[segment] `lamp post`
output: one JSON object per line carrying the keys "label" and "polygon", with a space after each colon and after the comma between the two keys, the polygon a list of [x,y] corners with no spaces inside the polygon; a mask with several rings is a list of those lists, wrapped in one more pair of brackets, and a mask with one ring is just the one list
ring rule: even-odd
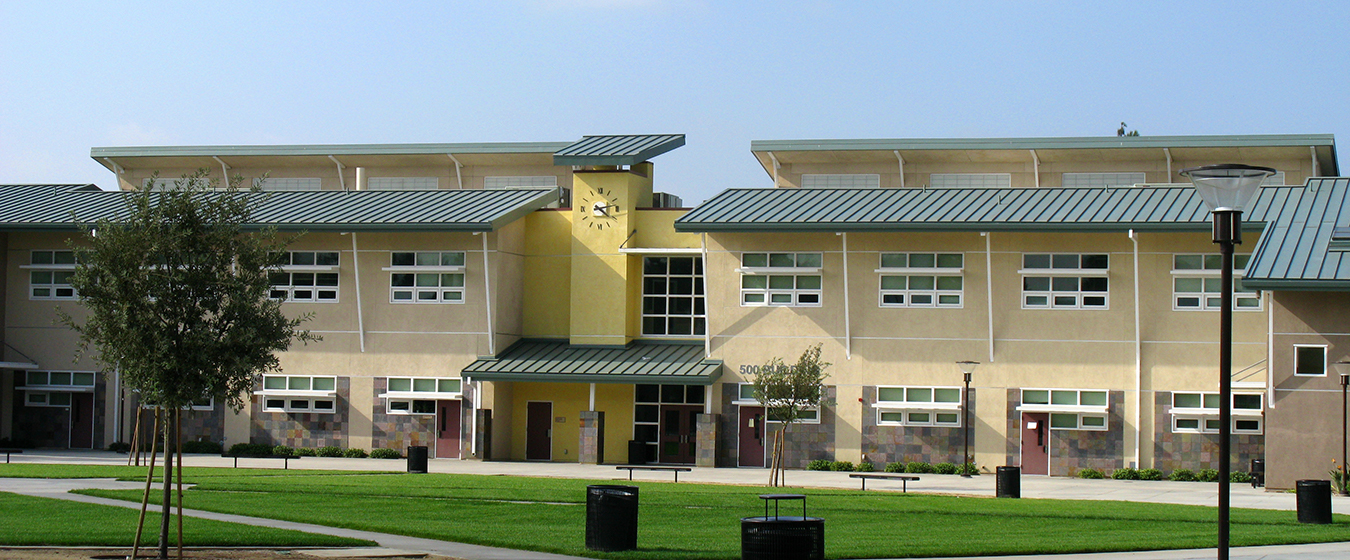
{"label": "lamp post", "polygon": [[958,361],[957,364],[963,372],[965,389],[962,405],[963,419],[963,454],[960,468],[962,477],[968,478],[972,477],[967,465],[973,462],[969,460],[970,425],[969,418],[969,394],[973,371],[981,363],[973,361]]}
{"label": "lamp post", "polygon": [[1241,244],[1241,214],[1247,208],[1264,180],[1275,173],[1275,169],[1238,164],[1219,164],[1181,170],[1181,174],[1189,177],[1198,194],[1213,216],[1213,242],[1219,245],[1222,257],[1219,372],[1220,376],[1220,426],[1218,518],[1218,560],[1229,560],[1229,533],[1232,387],[1231,382],[1233,268],[1234,244]]}
{"label": "lamp post", "polygon": [[1343,359],[1335,364],[1337,371],[1340,375],[1340,383],[1342,390],[1343,403],[1342,426],[1342,460],[1340,466],[1340,477],[1339,484],[1342,495],[1350,495],[1350,488],[1347,488],[1347,461],[1350,457],[1347,447],[1347,428],[1350,428],[1347,424],[1350,419],[1347,409],[1347,387],[1350,387],[1350,361]]}

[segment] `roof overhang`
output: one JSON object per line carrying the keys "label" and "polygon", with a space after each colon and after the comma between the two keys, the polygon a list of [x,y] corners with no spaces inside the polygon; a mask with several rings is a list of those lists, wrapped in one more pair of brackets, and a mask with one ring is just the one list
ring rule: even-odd
{"label": "roof overhang", "polygon": [[627,135],[587,136],[557,151],[553,156],[553,165],[582,166],[629,166],[638,164],[684,145],[686,137],[682,134],[667,134],[663,135]]}
{"label": "roof overhang", "polygon": [[462,370],[462,377],[478,381],[505,381],[579,383],[709,385],[719,379],[723,369],[721,360],[708,360],[703,357],[704,347],[702,343],[666,343],[641,341],[620,347],[606,347],[571,345],[562,340],[520,340],[496,357],[482,357]]}
{"label": "roof overhang", "polygon": [[501,165],[552,165],[553,153],[572,144],[568,142],[518,142],[514,143],[452,143],[384,144],[188,146],[93,147],[90,157],[111,171],[120,172],[118,168],[146,170],[208,168],[217,170],[222,162],[231,167],[265,169],[300,167],[316,167],[327,168],[335,165],[330,155],[347,167],[434,167],[453,166],[455,161],[472,166]]}

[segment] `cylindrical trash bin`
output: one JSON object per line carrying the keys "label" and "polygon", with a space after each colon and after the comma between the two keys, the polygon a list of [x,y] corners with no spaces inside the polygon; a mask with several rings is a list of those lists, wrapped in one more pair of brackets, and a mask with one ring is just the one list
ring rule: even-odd
{"label": "cylindrical trash bin", "polygon": [[628,445],[628,464],[633,465],[643,465],[647,463],[647,446],[645,442],[633,440],[629,440]]}
{"label": "cylindrical trash bin", "polygon": [[1020,467],[1016,466],[998,466],[996,469],[996,496],[1000,498],[1020,498]]}
{"label": "cylindrical trash bin", "polygon": [[1264,465],[1264,461],[1260,459],[1253,459],[1250,463],[1250,474],[1252,478],[1252,483],[1253,487],[1259,486],[1264,487],[1265,483],[1264,476],[1265,472]]}
{"label": "cylindrical trash bin", "polygon": [[409,446],[407,449],[407,472],[412,473],[427,473],[428,463],[428,447],[424,446]]}
{"label": "cylindrical trash bin", "polygon": [[742,560],[824,560],[824,519],[815,517],[789,516],[757,517],[741,518],[742,540]]}
{"label": "cylindrical trash bin", "polygon": [[1331,491],[1331,485],[1329,480],[1297,480],[1296,485],[1297,511],[1297,518],[1300,523],[1321,524],[1332,524]]}
{"label": "cylindrical trash bin", "polygon": [[630,550],[637,547],[637,539],[639,492],[638,487],[615,485],[589,485],[587,489],[587,508],[585,538],[586,549],[610,552]]}

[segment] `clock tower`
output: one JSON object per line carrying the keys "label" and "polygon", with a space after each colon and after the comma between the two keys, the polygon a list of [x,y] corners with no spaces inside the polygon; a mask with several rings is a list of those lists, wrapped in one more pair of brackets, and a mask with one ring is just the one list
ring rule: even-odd
{"label": "clock tower", "polygon": [[650,207],[652,203],[652,163],[644,162],[624,168],[620,166],[593,166],[573,172],[571,299],[570,344],[621,346],[631,341],[637,330],[637,307],[641,300],[641,256],[623,253],[621,249],[636,231],[640,221],[638,207]]}

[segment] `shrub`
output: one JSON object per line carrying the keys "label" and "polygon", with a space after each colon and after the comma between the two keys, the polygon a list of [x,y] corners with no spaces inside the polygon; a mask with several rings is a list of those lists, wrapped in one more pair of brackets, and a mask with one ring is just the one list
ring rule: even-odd
{"label": "shrub", "polygon": [[1218,482],[1219,474],[1216,469],[1202,469],[1196,473],[1196,479],[1201,482]]}
{"label": "shrub", "polygon": [[278,445],[271,449],[273,455],[282,456],[295,456],[294,450],[290,447],[282,445]]}
{"label": "shrub", "polygon": [[1249,473],[1243,472],[1230,472],[1230,483],[1251,483],[1253,479]]}
{"label": "shrub", "polygon": [[249,457],[263,457],[272,454],[274,448],[264,444],[242,443],[238,443],[231,446],[227,455]]}
{"label": "shrub", "polygon": [[943,462],[945,463],[939,463],[932,465],[933,471],[937,474],[957,474],[957,468],[955,464]]}
{"label": "shrub", "polygon": [[902,473],[906,472],[907,467],[905,463],[899,462],[894,462],[886,464],[884,471],[888,473]]}
{"label": "shrub", "polygon": [[349,458],[365,458],[369,455],[363,449],[357,448],[348,448],[343,454],[344,457]]}
{"label": "shrub", "polygon": [[920,462],[910,462],[905,467],[905,472],[919,474],[929,474],[934,472],[934,467],[928,463]]}
{"label": "shrub", "polygon": [[978,475],[979,473],[978,468],[972,463],[963,463],[957,470],[961,474]]}
{"label": "shrub", "polygon": [[194,454],[221,454],[223,450],[223,446],[219,443],[210,441],[190,441],[182,443],[182,452]]}
{"label": "shrub", "polygon": [[1177,469],[1169,475],[1168,479],[1174,481],[1196,481],[1196,476],[1194,472],[1188,469]]}
{"label": "shrub", "polygon": [[1153,468],[1149,468],[1145,469],[1140,469],[1138,472],[1139,480],[1152,481],[1158,481],[1163,480],[1163,473],[1159,469]]}
{"label": "shrub", "polygon": [[831,470],[836,471],[841,471],[850,472],[854,470],[854,463],[847,461],[834,461]]}
{"label": "shrub", "polygon": [[294,450],[296,456],[301,457],[313,457],[317,456],[317,451],[313,448],[300,447]]}
{"label": "shrub", "polygon": [[341,448],[336,446],[325,446],[317,449],[316,452],[317,456],[322,457],[343,457],[343,452]]}
{"label": "shrub", "polygon": [[370,452],[370,458],[379,459],[398,459],[402,458],[400,453],[394,449],[380,448],[379,449],[375,449]]}
{"label": "shrub", "polygon": [[1125,468],[1117,469],[1113,471],[1111,478],[1118,480],[1140,480],[1140,472],[1136,469],[1127,467]]}
{"label": "shrub", "polygon": [[1086,468],[1078,472],[1078,478],[1087,479],[1102,479],[1106,478],[1102,470],[1092,468]]}
{"label": "shrub", "polygon": [[818,471],[827,471],[832,469],[832,462],[827,460],[815,460],[808,463],[807,470]]}
{"label": "shrub", "polygon": [[873,472],[875,469],[874,465],[870,462],[860,462],[856,467],[856,472]]}
{"label": "shrub", "polygon": [[124,442],[114,442],[108,446],[108,451],[120,453],[127,453],[131,450],[132,446],[128,443]]}

